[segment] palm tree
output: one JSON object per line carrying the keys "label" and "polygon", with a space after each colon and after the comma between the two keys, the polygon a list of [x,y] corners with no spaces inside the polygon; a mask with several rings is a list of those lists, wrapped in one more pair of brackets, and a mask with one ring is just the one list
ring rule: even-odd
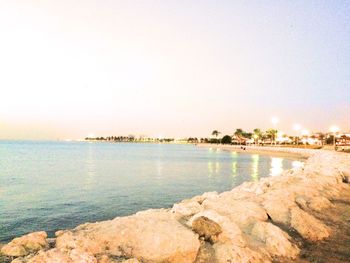
{"label": "palm tree", "polygon": [[212,133],[212,135],[216,137],[216,143],[219,144],[220,142],[218,139],[218,135],[222,132],[217,131],[219,130],[214,130]]}
{"label": "palm tree", "polygon": [[220,133],[218,130],[214,130],[212,133],[212,135],[216,137],[217,138]]}
{"label": "palm tree", "polygon": [[253,130],[254,136],[254,137],[258,145],[259,145],[259,141],[262,137],[262,133],[260,129],[256,128]]}
{"label": "palm tree", "polygon": [[266,133],[269,139],[270,137],[271,141],[271,145],[272,145],[273,141],[274,143],[277,135],[277,130],[273,129],[270,129],[266,131]]}
{"label": "palm tree", "polygon": [[236,129],[236,132],[235,130],[234,135],[236,136],[236,140],[238,138],[240,146],[242,142],[241,143],[244,132],[245,133],[242,129],[238,128],[240,129]]}
{"label": "palm tree", "polygon": [[323,146],[325,141],[326,135],[325,134],[320,132],[319,135],[319,140],[321,141],[321,145]]}
{"label": "palm tree", "polygon": [[239,128],[240,129],[236,129],[235,133],[233,134],[237,136],[242,136],[244,132],[243,130]]}

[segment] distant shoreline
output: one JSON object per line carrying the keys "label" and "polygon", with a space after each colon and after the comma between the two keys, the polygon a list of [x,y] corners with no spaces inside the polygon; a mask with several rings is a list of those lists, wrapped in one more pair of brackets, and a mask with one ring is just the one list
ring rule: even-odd
{"label": "distant shoreline", "polygon": [[284,147],[286,148],[279,147],[257,146],[224,145],[222,144],[197,144],[198,147],[205,148],[209,148],[218,149],[226,151],[232,151],[240,153],[251,154],[259,154],[272,156],[277,157],[281,157],[293,159],[307,159],[311,155],[313,151],[318,151],[318,150],[294,148]]}

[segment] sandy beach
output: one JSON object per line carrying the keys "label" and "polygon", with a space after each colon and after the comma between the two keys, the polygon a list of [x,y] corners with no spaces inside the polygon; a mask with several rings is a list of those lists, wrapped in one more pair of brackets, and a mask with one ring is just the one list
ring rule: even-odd
{"label": "sandy beach", "polygon": [[272,156],[277,157],[282,157],[292,159],[305,159],[315,152],[315,150],[302,149],[298,148],[275,147],[267,146],[248,146],[232,145],[212,144],[206,143],[201,144],[197,144],[198,147],[207,148],[217,149],[227,151],[231,151],[243,154],[259,154]]}

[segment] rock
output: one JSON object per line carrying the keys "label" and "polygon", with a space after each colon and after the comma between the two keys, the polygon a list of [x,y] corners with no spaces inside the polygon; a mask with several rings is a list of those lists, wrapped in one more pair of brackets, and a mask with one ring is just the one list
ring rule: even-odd
{"label": "rock", "polygon": [[244,182],[243,184],[239,186],[240,191],[243,191],[253,193],[257,195],[263,194],[264,193],[268,190],[269,186],[269,185],[258,182]]}
{"label": "rock", "polygon": [[134,257],[147,262],[194,262],[200,245],[197,235],[193,232],[185,227],[176,220],[173,213],[163,210],[148,210],[132,216],[118,218],[93,224],[86,224],[71,231],[60,232],[56,240],[56,247],[62,249],[79,248],[92,254],[108,254],[116,256],[125,256],[130,258]]}
{"label": "rock", "polygon": [[67,263],[72,263],[72,261],[69,257],[68,254],[60,250],[56,249],[51,249],[49,250],[44,252],[44,251],[39,252],[38,255],[35,256],[28,260],[27,263],[60,263],[58,262]]}
{"label": "rock", "polygon": [[98,261],[98,263],[116,263],[117,261],[107,255],[101,255],[97,257]]}
{"label": "rock", "polygon": [[270,255],[275,256],[279,256],[291,258],[296,258],[300,251],[295,245],[291,243],[291,239],[289,235],[283,231],[278,227],[270,223],[266,222],[262,222],[258,221],[255,224],[252,230],[251,235],[253,236],[265,244],[265,248]]}
{"label": "rock", "polygon": [[297,196],[299,197],[296,197],[295,201],[299,206],[300,208],[304,210],[308,208],[307,202],[305,198],[301,196]]}
{"label": "rock", "polygon": [[7,256],[14,256],[16,257],[25,256],[31,253],[44,249],[48,247],[47,236],[46,232],[42,231],[38,232],[36,232],[28,234],[18,238],[13,239],[11,242],[1,248],[1,253]]}
{"label": "rock", "polygon": [[215,251],[215,259],[217,263],[249,263],[270,262],[260,254],[255,251],[251,250],[250,248],[246,247],[233,246],[229,244],[215,243],[213,247]]}
{"label": "rock", "polygon": [[290,209],[297,206],[295,199],[295,193],[289,189],[277,189],[267,192],[269,193],[264,194],[264,200],[262,204],[268,215],[269,215],[273,222],[280,223],[285,225],[289,225],[290,221]]}
{"label": "rock", "polygon": [[193,216],[188,222],[189,226],[193,228],[193,223],[197,218],[203,217],[207,218],[211,221],[216,223],[220,228],[221,231],[218,236],[214,235],[210,236],[211,242],[216,242],[227,243],[236,245],[240,246],[244,246],[245,242],[243,238],[241,230],[236,223],[231,221],[228,217],[223,216],[219,214],[213,210],[206,210]]}
{"label": "rock", "polygon": [[194,263],[206,263],[215,262],[215,251],[211,244],[207,242],[203,241],[201,241],[201,245],[195,261]]}
{"label": "rock", "polygon": [[257,203],[248,201],[241,200],[237,201],[227,197],[225,198],[219,198],[215,200],[205,200],[203,203],[204,208],[216,211],[219,214],[228,217],[231,221],[236,223],[241,229],[247,228],[257,220],[266,221],[268,218],[266,211]]}
{"label": "rock", "polygon": [[184,201],[194,201],[201,205],[202,204],[204,200],[209,199],[214,199],[218,198],[219,194],[215,191],[211,192],[206,192],[201,195],[195,196],[190,199]]}
{"label": "rock", "polygon": [[204,237],[205,241],[213,242],[218,239],[217,238],[220,233],[222,233],[222,229],[221,229],[220,225],[204,216],[200,216],[195,219],[192,223],[192,228],[194,232],[198,233],[200,237]]}
{"label": "rock", "polygon": [[135,258],[126,259],[116,258],[115,257],[108,255],[100,255],[96,257],[98,258],[97,259],[98,263],[141,263]]}
{"label": "rock", "polygon": [[318,196],[309,198],[301,196],[297,196],[295,200],[301,209],[305,210],[308,208],[309,208],[315,211],[320,211],[327,208],[333,207],[333,204],[326,198],[322,196]]}
{"label": "rock", "polygon": [[350,183],[350,168],[346,167],[344,168],[342,168],[340,172],[342,176],[342,182],[346,183]]}
{"label": "rock", "polygon": [[220,196],[223,198],[229,198],[233,200],[239,201],[240,200],[248,201],[252,201],[260,203],[261,202],[261,198],[255,193],[252,191],[247,191],[246,188],[241,188],[242,185],[235,188],[230,191],[222,193]]}
{"label": "rock", "polygon": [[125,263],[140,263],[137,259],[133,258],[132,259],[128,259],[121,262]]}
{"label": "rock", "polygon": [[68,254],[73,263],[74,262],[91,263],[97,263],[97,259],[90,253],[78,249],[74,249],[70,251],[69,252]]}
{"label": "rock", "polygon": [[36,255],[28,260],[27,263],[77,263],[75,262],[84,263],[97,263],[97,259],[91,254],[84,251],[78,249],[68,250],[67,251],[61,250],[55,248],[47,251],[41,251]]}
{"label": "rock", "polygon": [[15,256],[15,257],[28,255],[29,253],[25,248],[25,247],[21,245],[17,245],[9,244],[9,245],[4,247],[1,251],[4,255],[9,256]]}
{"label": "rock", "polygon": [[181,203],[175,204],[171,210],[174,213],[178,213],[182,215],[183,216],[191,216],[203,210],[202,206],[196,201],[188,200],[186,201],[182,201]]}
{"label": "rock", "polygon": [[330,229],[314,217],[299,208],[295,208],[291,209],[291,226],[304,238],[312,241],[316,241],[321,240],[328,237],[330,234]]}
{"label": "rock", "polygon": [[23,258],[17,258],[13,260],[12,259],[11,263],[26,263],[27,261]]}
{"label": "rock", "polygon": [[315,211],[321,211],[321,210],[329,208],[333,206],[331,202],[326,198],[321,196],[317,196],[319,197],[315,197],[310,200],[308,206],[309,208]]}

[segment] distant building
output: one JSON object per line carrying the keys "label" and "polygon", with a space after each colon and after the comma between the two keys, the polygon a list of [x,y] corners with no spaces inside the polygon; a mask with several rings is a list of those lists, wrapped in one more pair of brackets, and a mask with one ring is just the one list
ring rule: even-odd
{"label": "distant building", "polygon": [[232,144],[235,144],[246,145],[249,140],[249,139],[239,135],[234,135],[230,138],[232,138]]}
{"label": "distant building", "polygon": [[341,133],[337,135],[336,136],[336,144],[340,146],[346,146],[350,145],[350,133]]}

